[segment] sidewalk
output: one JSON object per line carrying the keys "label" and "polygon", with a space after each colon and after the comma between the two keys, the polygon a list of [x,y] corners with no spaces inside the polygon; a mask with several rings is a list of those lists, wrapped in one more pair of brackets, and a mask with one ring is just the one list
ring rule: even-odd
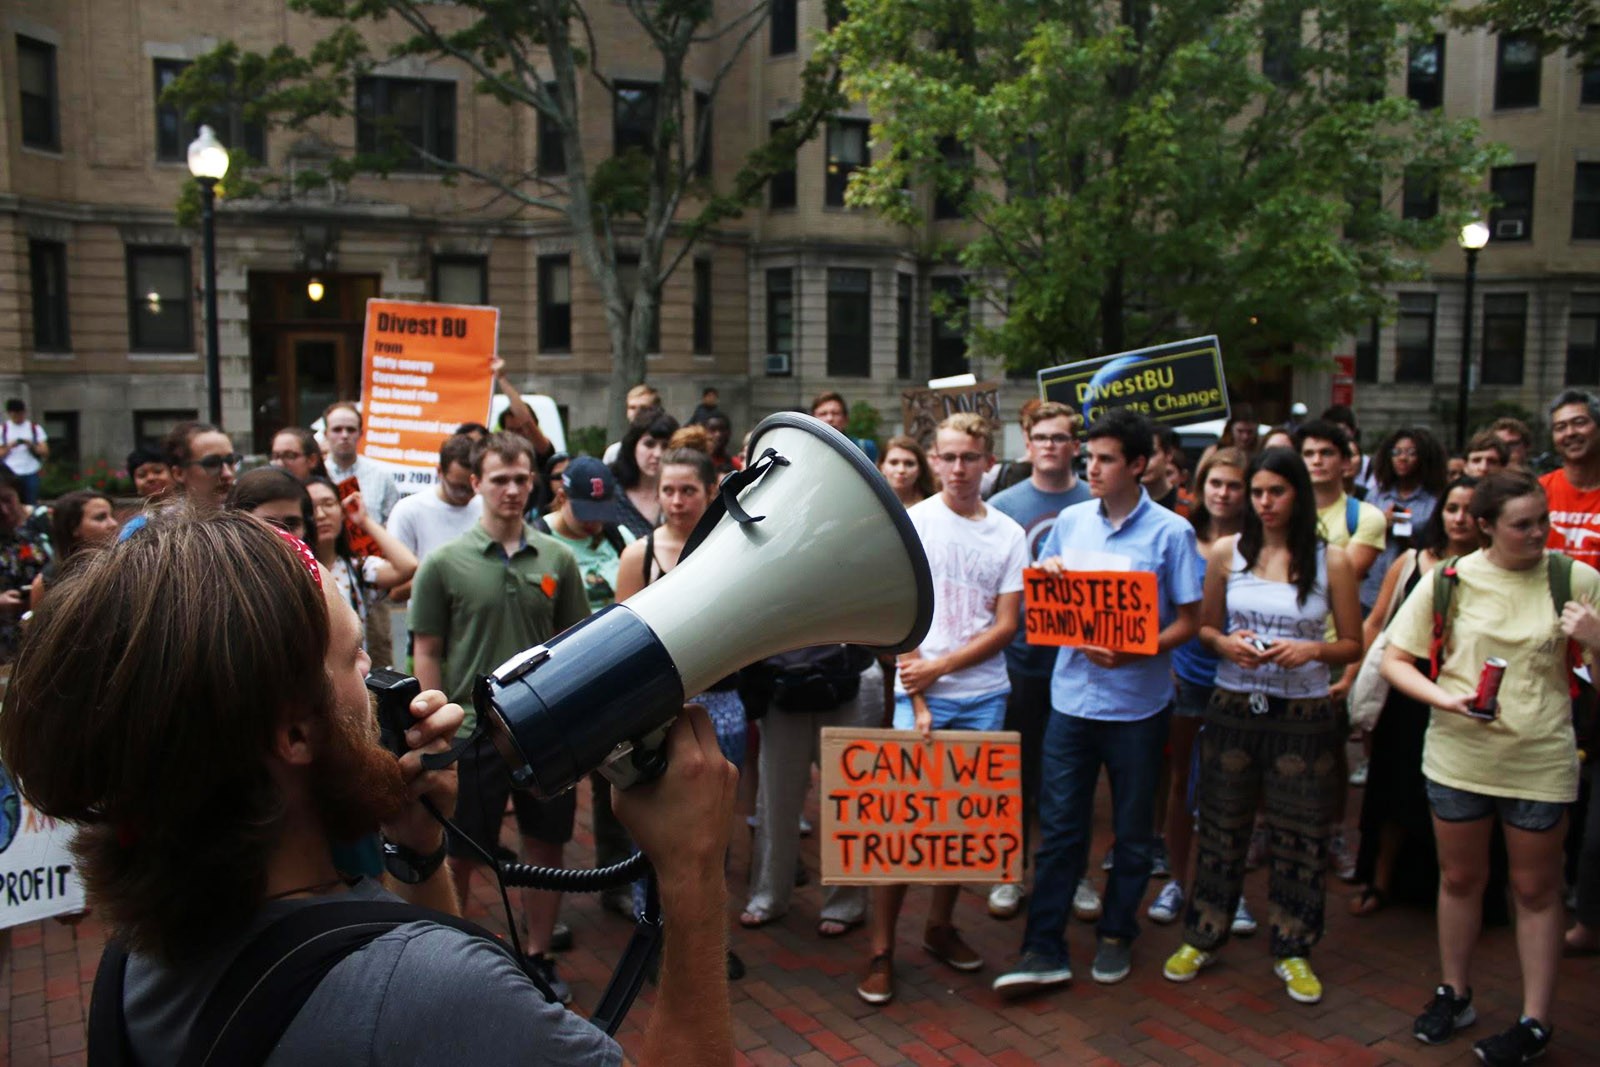
{"label": "sidewalk", "polygon": [[[742,830],[735,834],[730,915],[732,946],[748,967],[748,976],[732,985],[735,1037],[742,1063],[970,1065],[1081,1064],[1472,1064],[1471,1041],[1509,1025],[1519,1005],[1515,945],[1509,928],[1485,932],[1474,967],[1479,1023],[1444,1048],[1427,1048],[1411,1038],[1410,1025],[1437,981],[1433,916],[1395,907],[1363,921],[1350,918],[1343,907],[1348,888],[1330,879],[1328,932],[1313,958],[1328,993],[1319,1005],[1307,1007],[1290,1002],[1271,970],[1265,927],[1265,871],[1251,874],[1246,892],[1263,924],[1262,934],[1230,943],[1217,964],[1187,986],[1169,983],[1159,975],[1163,959],[1180,942],[1179,928],[1148,925],[1135,950],[1133,976],[1116,986],[1100,987],[1087,978],[1094,931],[1075,922],[1069,933],[1078,980],[1066,991],[1014,1004],[1002,1003],[988,984],[1020,944],[1021,922],[990,919],[978,887],[962,894],[957,922],[988,964],[978,975],[958,974],[929,959],[919,946],[927,893],[913,890],[901,921],[896,1002],[875,1010],[854,996],[855,982],[868,954],[864,930],[833,941],[817,938],[816,845],[806,842],[812,885],[797,891],[791,914],[755,932],[737,928],[750,839]],[[83,1017],[105,930],[92,918],[73,928],[48,921],[15,928],[0,967],[0,1032],[8,1035],[0,1067],[83,1064]],[[627,938],[629,925],[601,910],[595,897],[571,897],[563,910],[577,940],[560,964],[581,1009],[594,1005]],[[1550,1065],[1600,1063],[1600,960],[1562,961]],[[497,931],[505,928],[497,895],[476,878],[468,916]],[[620,1036],[629,1053],[637,1054],[654,995],[647,986]],[[587,788],[582,788],[575,858],[590,858]],[[1110,836],[1102,817],[1092,855],[1101,856]],[[1359,791],[1353,792],[1350,818],[1359,811]],[[1097,814],[1109,810],[1103,788]]]}

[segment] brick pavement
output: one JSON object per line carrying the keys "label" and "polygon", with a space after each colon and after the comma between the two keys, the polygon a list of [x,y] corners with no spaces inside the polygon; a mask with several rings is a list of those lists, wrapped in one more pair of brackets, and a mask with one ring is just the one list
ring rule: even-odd
{"label": "brick pavement", "polygon": [[[1517,963],[1510,929],[1485,932],[1474,968],[1480,1023],[1443,1049],[1427,1049],[1409,1035],[1410,1022],[1436,980],[1432,917],[1396,907],[1362,921],[1344,912],[1345,887],[1331,882],[1328,932],[1314,959],[1328,992],[1320,1005],[1307,1007],[1290,1002],[1272,973],[1264,934],[1231,943],[1219,963],[1182,987],[1160,978],[1160,963],[1179,942],[1178,927],[1148,927],[1135,949],[1134,974],[1118,986],[1101,987],[1084,977],[1064,992],[1006,1005],[987,986],[1018,945],[1022,925],[988,918],[980,890],[962,893],[957,921],[990,966],[977,975],[959,975],[928,959],[918,942],[927,894],[913,891],[901,924],[897,1001],[879,1010],[865,1005],[852,992],[867,951],[864,932],[828,941],[814,935],[819,895],[815,887],[797,890],[791,915],[757,931],[735,930],[731,942],[748,967],[748,977],[733,985],[734,1028],[742,1065],[898,1064],[1020,1067],[1027,1064],[1426,1064],[1471,1063],[1470,1040],[1509,1024],[1518,1006]],[[0,966],[0,1033],[8,1035],[0,1067],[82,1064],[84,1013],[104,931],[92,917],[74,928],[47,921],[16,928]],[[580,1006],[594,1005],[629,932],[627,924],[601,911],[594,897],[570,898],[563,912],[578,940],[561,964]],[[1558,985],[1557,1038],[1545,1063],[1600,1064],[1600,961],[1563,960]],[[468,915],[501,930],[497,898],[478,879]],[[625,1047],[636,1053],[653,997],[648,987],[620,1035]],[[741,907],[748,837],[738,833],[732,860],[732,915]],[[1094,947],[1092,929],[1075,922],[1069,933],[1076,966],[1085,973]],[[1265,913],[1265,874],[1257,871],[1247,882],[1248,897]],[[586,788],[575,855],[588,857]],[[1101,794],[1095,856],[1109,842]],[[813,842],[805,852],[814,881],[816,850]]]}

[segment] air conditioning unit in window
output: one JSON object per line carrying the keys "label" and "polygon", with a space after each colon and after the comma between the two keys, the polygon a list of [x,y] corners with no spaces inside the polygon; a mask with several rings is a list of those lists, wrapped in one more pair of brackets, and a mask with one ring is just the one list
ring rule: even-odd
{"label": "air conditioning unit in window", "polygon": [[1525,235],[1524,222],[1520,220],[1500,220],[1495,223],[1495,239],[1520,239]]}
{"label": "air conditioning unit in window", "polygon": [[765,373],[770,376],[786,376],[792,373],[791,358],[790,353],[768,353],[765,358]]}

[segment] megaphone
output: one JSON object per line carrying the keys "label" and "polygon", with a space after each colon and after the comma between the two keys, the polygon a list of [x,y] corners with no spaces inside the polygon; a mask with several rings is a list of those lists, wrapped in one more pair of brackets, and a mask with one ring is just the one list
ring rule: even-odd
{"label": "megaphone", "polygon": [[870,461],[844,436],[820,420],[797,413],[775,413],[752,432],[744,470],[730,476],[686,544],[680,564],[623,604],[612,605],[552,639],[514,656],[478,682],[473,698],[479,717],[518,785],[546,798],[557,795],[597,768],[622,789],[661,772],[661,742],[686,699],[743,666],[783,652],[816,644],[851,643],[890,654],[918,647],[930,627],[933,603],[932,581],[925,553],[903,507]]}

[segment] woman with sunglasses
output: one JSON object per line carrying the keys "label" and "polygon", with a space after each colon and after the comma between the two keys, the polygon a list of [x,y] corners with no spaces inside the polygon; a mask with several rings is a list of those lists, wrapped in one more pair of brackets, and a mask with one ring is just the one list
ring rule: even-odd
{"label": "woman with sunglasses", "polygon": [[[1272,858],[1269,891],[1274,969],[1292,1000],[1310,1005],[1322,999],[1322,984],[1308,964],[1310,951],[1323,934],[1329,827],[1342,781],[1337,755],[1345,735],[1343,703],[1329,698],[1330,670],[1355,661],[1362,652],[1357,579],[1347,555],[1321,538],[1314,491],[1305,463],[1292,451],[1270,448],[1252,459],[1246,476],[1250,502],[1240,535],[1216,540],[1207,564],[1200,639],[1221,660],[1200,736],[1200,814],[1196,875],[1185,918],[1184,944],[1166,961],[1164,976],[1179,983],[1195,979],[1228,939],[1241,891],[1252,818],[1259,804],[1264,804]],[[1335,639],[1327,639],[1330,615]]]}
{"label": "woman with sunglasses", "polygon": [[315,550],[317,542],[311,499],[303,484],[288,470],[273,466],[249,471],[235,483],[226,503],[227,508],[253,514],[299,539]]}
{"label": "woman with sunglasses", "polygon": [[[361,493],[355,492],[341,502],[337,489],[328,478],[314,477],[304,487],[310,498],[315,532],[315,542],[312,547],[317,559],[332,575],[342,595],[361,619],[364,632],[370,604],[382,593],[411,580],[419,563],[409,549],[382,526],[365,508]],[[365,532],[377,545],[378,553],[358,560],[352,552],[346,528],[346,515],[351,524]]]}
{"label": "woman with sunglasses", "polygon": [[[198,511],[209,512],[222,507],[236,479],[236,471],[243,458],[236,452],[229,436],[214,425],[188,420],[173,427],[164,441],[163,450],[173,478],[172,491],[159,501],[164,504],[182,499]],[[141,514],[129,520],[122,528],[117,540],[126,540],[145,525],[146,517]]]}

